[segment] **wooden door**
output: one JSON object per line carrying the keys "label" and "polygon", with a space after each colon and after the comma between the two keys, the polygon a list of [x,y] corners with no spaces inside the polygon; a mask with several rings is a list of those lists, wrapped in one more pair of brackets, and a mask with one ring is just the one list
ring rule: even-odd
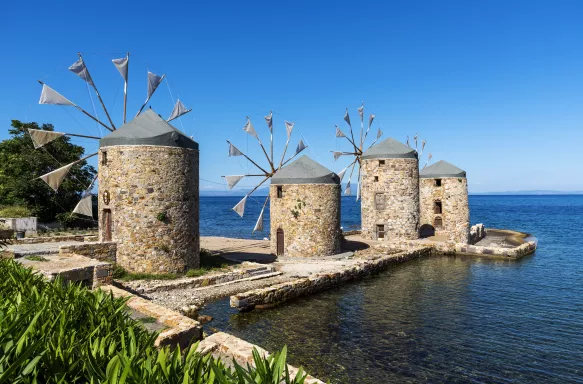
{"label": "wooden door", "polygon": [[284,254],[284,231],[280,228],[278,229],[277,230],[276,246],[277,250],[277,256],[283,256]]}
{"label": "wooden door", "polygon": [[107,209],[106,209],[104,210],[103,211],[103,222],[102,241],[111,241],[112,239],[112,225],[111,210]]}

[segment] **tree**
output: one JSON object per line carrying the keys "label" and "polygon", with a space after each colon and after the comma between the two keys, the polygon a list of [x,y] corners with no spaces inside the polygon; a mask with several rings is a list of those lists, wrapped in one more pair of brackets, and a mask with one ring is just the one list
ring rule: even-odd
{"label": "tree", "polygon": [[53,124],[43,124],[40,128],[36,122],[24,123],[13,119],[9,132],[12,137],[0,142],[0,204],[9,205],[27,205],[42,222],[53,221],[58,213],[71,212],[81,197],[82,192],[88,187],[96,174],[96,170],[85,161],[80,162],[74,165],[56,193],[38,177],[62,166],[78,160],[84,155],[84,148],[71,143],[69,138],[64,136],[46,145],[40,149],[35,149],[27,129],[40,129],[54,132]]}

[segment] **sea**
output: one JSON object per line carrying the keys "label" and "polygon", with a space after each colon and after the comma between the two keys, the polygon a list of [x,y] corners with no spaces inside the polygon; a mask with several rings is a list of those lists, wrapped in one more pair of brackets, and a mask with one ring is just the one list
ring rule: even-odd
{"label": "sea", "polygon": [[[515,196],[479,196],[469,197],[472,224],[483,223],[490,228],[511,229],[530,233],[538,239],[538,248],[535,254],[516,261],[457,256],[429,257],[399,265],[369,278],[315,295],[294,300],[272,309],[239,313],[229,307],[228,298],[208,304],[202,312],[214,318],[209,326],[235,335],[272,351],[287,346],[289,364],[302,367],[318,378],[335,383],[583,383],[583,240],[583,195]],[[242,238],[264,238],[268,233],[251,233],[265,198],[250,198],[243,219],[230,210],[240,199],[236,197],[201,197],[201,235],[206,236],[222,236]],[[360,227],[360,207],[353,197],[342,197],[342,227],[347,230]],[[269,215],[266,211],[264,228],[269,229]]]}

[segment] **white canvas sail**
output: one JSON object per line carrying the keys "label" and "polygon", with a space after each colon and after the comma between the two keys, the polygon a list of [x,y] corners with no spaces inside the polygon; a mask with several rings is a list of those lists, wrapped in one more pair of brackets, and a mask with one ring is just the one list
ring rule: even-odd
{"label": "white canvas sail", "polygon": [[369,130],[373,122],[375,117],[377,116],[373,114],[372,113],[369,117],[368,129],[369,127]]}
{"label": "white canvas sail", "polygon": [[60,94],[45,84],[43,84],[41,95],[39,102],[39,104],[47,104],[67,106],[75,106],[75,104],[70,101]]}
{"label": "white canvas sail", "polygon": [[230,143],[229,144],[229,157],[236,156],[241,156],[244,154],[239,150],[235,147],[235,146]]}
{"label": "white canvas sail", "polygon": [[167,120],[167,122],[169,122],[191,111],[192,110],[188,110],[180,100],[177,100],[177,101],[170,116]]}
{"label": "white canvas sail", "polygon": [[338,126],[336,126],[336,137],[346,137],[346,135],[342,132]]}
{"label": "white canvas sail", "polygon": [[73,213],[75,213],[86,216],[93,217],[92,201],[92,197],[91,193],[87,193],[79,202],[76,206],[73,211]]}
{"label": "white canvas sail", "polygon": [[65,177],[68,173],[72,166],[78,162],[74,162],[64,166],[46,174],[38,177],[44,181],[56,192]]}
{"label": "white canvas sail", "polygon": [[147,98],[149,99],[155,91],[162,81],[165,75],[159,76],[153,73],[148,71],[148,94]]}
{"label": "white canvas sail", "polygon": [[350,181],[350,179],[346,185],[346,188],[344,192],[346,196],[347,195],[351,195]]}
{"label": "white canvas sail", "polygon": [[82,58],[78,58],[80,59],[77,61],[69,67],[69,70],[77,75],[91,85],[93,85],[93,82],[88,70]]}
{"label": "white canvas sail", "polygon": [[248,196],[246,196],[238,203],[232,209],[241,217],[243,217],[245,209],[245,206],[247,199]]}
{"label": "white canvas sail", "polygon": [[223,176],[225,179],[227,183],[229,190],[231,190],[241,179],[245,177],[244,175],[233,175],[231,176]]}
{"label": "white canvas sail", "polygon": [[265,206],[263,206],[261,212],[253,230],[253,233],[257,231],[263,231],[263,226],[264,212]]}
{"label": "white canvas sail", "polygon": [[115,66],[126,83],[128,79],[128,57],[124,57],[126,58],[113,59],[112,62]]}
{"label": "white canvas sail", "polygon": [[364,115],[364,104],[362,104],[362,106],[358,108],[358,112],[360,117],[361,123],[363,123]]}
{"label": "white canvas sail", "polygon": [[345,114],[344,119],[351,128],[351,124],[348,110],[347,108]]}
{"label": "white canvas sail", "polygon": [[265,117],[266,122],[271,133],[272,131],[273,133],[273,114],[271,111],[270,114],[266,116]]}
{"label": "white canvas sail", "polygon": [[287,135],[287,139],[289,140],[291,136],[294,126],[295,123],[286,121],[285,122],[286,131]]}
{"label": "white canvas sail", "polygon": [[334,151],[333,154],[335,162],[343,153],[342,152]]}
{"label": "white canvas sail", "polygon": [[54,140],[65,135],[65,133],[51,131],[32,129],[27,129],[30,135],[33,142],[35,149],[37,149]]}
{"label": "white canvas sail", "polygon": [[257,139],[258,139],[258,136],[249,118],[247,121],[244,127],[243,126],[243,130],[249,134]]}
{"label": "white canvas sail", "polygon": [[302,139],[301,138],[296,149],[296,155],[303,151],[306,147],[306,145],[304,144]]}
{"label": "white canvas sail", "polygon": [[350,165],[348,166],[338,173],[338,175],[341,182],[347,170],[350,166]]}
{"label": "white canvas sail", "polygon": [[[379,127],[377,134],[377,139],[379,139],[382,135],[383,133]],[[408,143],[408,138],[407,140],[407,145]]]}

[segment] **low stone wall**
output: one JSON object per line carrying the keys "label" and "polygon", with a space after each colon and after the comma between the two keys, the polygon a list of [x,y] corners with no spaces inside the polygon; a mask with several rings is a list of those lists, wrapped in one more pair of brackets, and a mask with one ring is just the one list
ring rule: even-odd
{"label": "low stone wall", "polygon": [[[264,349],[227,333],[219,332],[206,338],[200,342],[197,351],[204,355],[211,353],[214,358],[219,359],[228,367],[234,367],[233,360],[239,365],[245,367],[248,365],[254,366],[253,349],[256,349],[260,356],[266,357],[270,354]],[[323,384],[323,382],[308,375],[304,381],[304,384]],[[288,364],[288,370],[292,379],[297,375],[298,369]]]}
{"label": "low stone wall", "polygon": [[0,218],[5,221],[4,224],[9,228],[15,231],[37,232],[37,217],[23,217],[21,218]]}
{"label": "low stone wall", "polygon": [[484,238],[487,234],[486,228],[485,228],[484,224],[480,223],[472,226],[471,225],[470,232],[469,244],[475,244]]}
{"label": "low stone wall", "polygon": [[431,247],[432,253],[446,255],[466,255],[477,256],[504,257],[512,259],[518,259],[533,253],[536,249],[537,245],[536,241],[532,240],[512,248],[508,248],[491,246],[480,246],[449,242],[438,242],[424,241],[421,243],[418,241],[406,241],[387,243],[383,246],[389,249],[413,249],[421,245]]}
{"label": "low stone wall", "polygon": [[250,310],[255,308],[270,307],[298,297],[311,294],[331,288],[345,283],[349,281],[361,278],[384,269],[391,265],[405,262],[409,260],[430,254],[431,250],[429,247],[418,247],[414,249],[403,251],[388,255],[381,255],[369,258],[349,267],[300,279],[246,292],[231,296],[230,301],[230,306],[242,310]]}
{"label": "low stone wall", "polygon": [[62,278],[64,282],[73,282],[82,283],[93,289],[103,285],[111,284],[112,280],[112,271],[111,264],[82,256],[74,254],[44,255],[41,260],[30,259],[26,256],[16,259],[23,266],[37,271],[49,281],[53,281],[58,277]]}
{"label": "low stone wall", "polygon": [[81,244],[64,245],[59,247],[59,253],[64,254],[76,254],[81,255],[106,262],[115,263],[116,261],[117,242],[86,242]]}
{"label": "low stone wall", "polygon": [[160,332],[155,342],[155,346],[159,348],[169,345],[174,346],[178,345],[183,349],[189,346],[192,342],[197,341],[202,339],[202,328],[199,322],[182,315],[175,311],[169,309],[137,296],[131,293],[110,285],[100,287],[100,289],[111,292],[114,297],[122,297],[129,298],[126,305],[130,308],[145,315],[155,318],[157,322],[170,328]]}
{"label": "low stone wall", "polygon": [[65,236],[58,236],[36,237],[31,237],[20,239],[14,239],[13,244],[34,244],[41,243],[62,242],[71,241],[86,242],[97,241],[98,237],[94,235],[69,235]]}
{"label": "low stone wall", "polygon": [[140,293],[150,293],[160,291],[168,291],[178,289],[189,289],[205,287],[239,280],[270,273],[275,272],[275,268],[271,266],[267,266],[256,263],[247,263],[251,266],[239,268],[229,272],[214,274],[191,278],[186,278],[168,281],[164,280],[141,280],[125,282],[121,281],[115,283],[124,289]]}

